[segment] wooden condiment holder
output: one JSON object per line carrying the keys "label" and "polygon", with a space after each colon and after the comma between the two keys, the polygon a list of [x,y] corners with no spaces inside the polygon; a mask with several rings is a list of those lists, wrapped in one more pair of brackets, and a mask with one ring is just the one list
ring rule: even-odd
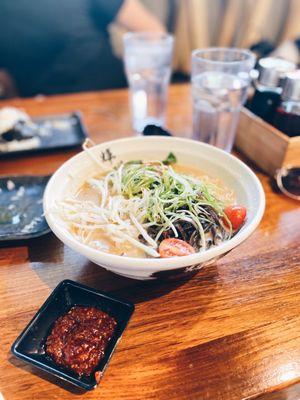
{"label": "wooden condiment holder", "polygon": [[295,165],[300,166],[300,136],[291,138],[286,135],[254,114],[246,108],[243,108],[240,116],[235,144],[237,148],[269,175],[274,176],[277,169],[290,165],[295,166]]}

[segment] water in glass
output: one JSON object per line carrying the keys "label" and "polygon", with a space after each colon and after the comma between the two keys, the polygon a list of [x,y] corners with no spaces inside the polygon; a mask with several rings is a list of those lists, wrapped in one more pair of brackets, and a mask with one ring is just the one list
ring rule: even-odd
{"label": "water in glass", "polygon": [[208,143],[212,144],[229,152],[231,151],[234,140],[240,109],[246,100],[247,94],[247,88],[249,84],[249,80],[247,76],[243,77],[243,74],[235,75],[219,71],[208,71],[192,77],[192,90],[194,111],[193,114],[193,138]]}
{"label": "water in glass", "polygon": [[126,49],[125,62],[126,73],[130,88],[130,103],[133,123],[133,127],[137,132],[141,132],[147,124],[152,124],[163,126],[165,123],[165,114],[167,99],[168,84],[170,79],[171,69],[170,64],[171,60],[172,50],[158,45],[151,44],[148,48],[144,49],[139,46],[133,46]]}

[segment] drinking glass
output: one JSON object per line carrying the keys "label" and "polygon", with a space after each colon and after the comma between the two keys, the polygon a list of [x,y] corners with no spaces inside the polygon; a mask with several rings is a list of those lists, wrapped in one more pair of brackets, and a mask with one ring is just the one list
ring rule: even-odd
{"label": "drinking glass", "polygon": [[247,90],[251,80],[250,73],[254,66],[255,62],[255,55],[251,52],[244,49],[230,48],[209,48],[192,51],[192,75],[191,79],[192,85],[193,109],[193,138],[216,146],[230,152],[233,146],[240,111],[247,98]]}
{"label": "drinking glass", "polygon": [[167,100],[168,86],[170,80],[172,55],[173,49],[173,38],[170,34],[150,33],[128,33],[124,35],[124,60],[126,73],[129,86],[130,105],[131,111],[133,128],[138,132],[142,132],[145,126],[151,124],[159,126],[164,126]]}

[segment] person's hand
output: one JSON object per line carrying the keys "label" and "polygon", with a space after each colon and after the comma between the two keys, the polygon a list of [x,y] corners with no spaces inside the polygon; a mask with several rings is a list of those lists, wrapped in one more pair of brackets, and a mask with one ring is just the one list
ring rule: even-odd
{"label": "person's hand", "polygon": [[162,33],[166,32],[165,28],[156,16],[151,13],[148,9],[137,0],[125,0],[117,15],[116,20],[122,26],[131,31],[146,31]]}

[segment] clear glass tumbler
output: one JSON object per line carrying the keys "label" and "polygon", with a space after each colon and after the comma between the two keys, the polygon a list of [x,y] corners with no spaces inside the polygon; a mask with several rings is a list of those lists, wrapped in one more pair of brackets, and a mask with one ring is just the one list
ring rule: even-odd
{"label": "clear glass tumbler", "polygon": [[233,146],[240,111],[247,98],[247,90],[251,80],[250,73],[254,66],[255,62],[255,55],[251,52],[244,49],[230,48],[209,48],[201,50],[196,50],[192,52],[192,75],[191,79],[192,85],[193,109],[193,138],[216,146],[230,152]]}
{"label": "clear glass tumbler", "polygon": [[170,79],[173,48],[173,37],[167,34],[151,33],[146,32],[144,33],[128,33],[124,35],[124,60],[126,73],[129,86],[130,103],[133,128],[138,132],[142,132],[145,126],[149,124],[153,124],[159,126],[164,126],[167,100],[168,86]]}

